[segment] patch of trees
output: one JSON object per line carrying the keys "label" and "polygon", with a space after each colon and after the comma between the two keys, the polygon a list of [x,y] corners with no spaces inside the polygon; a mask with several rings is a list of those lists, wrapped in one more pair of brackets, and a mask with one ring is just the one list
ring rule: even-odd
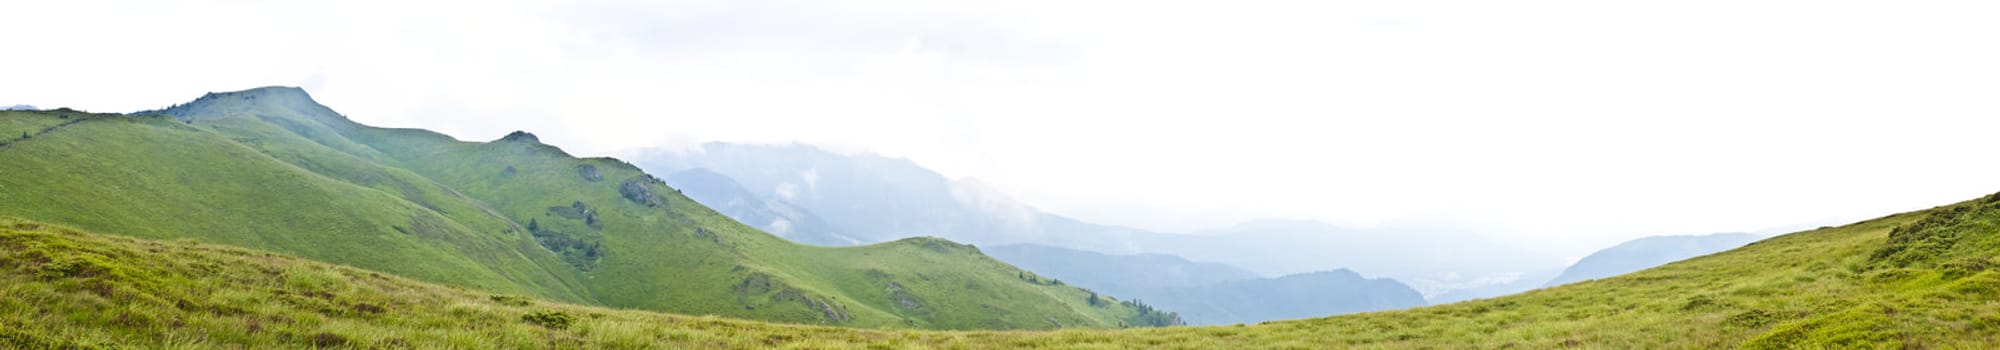
{"label": "patch of trees", "polygon": [[565,261],[580,270],[587,271],[593,269],[598,260],[602,259],[603,253],[601,242],[593,240],[587,241],[566,233],[558,231],[540,224],[538,220],[532,219],[527,226],[531,234],[541,246],[555,253]]}
{"label": "patch of trees", "polygon": [[602,230],[602,224],[597,218],[597,211],[593,210],[583,203],[579,201],[575,201],[569,206],[552,206],[547,208],[546,214],[573,220],[580,220],[584,221],[586,226],[595,230]]}
{"label": "patch of trees", "polygon": [[1032,284],[1051,286],[1061,286],[1065,284],[1058,279],[1048,278],[1023,271],[1017,271],[1017,278]]}
{"label": "patch of trees", "polygon": [[1156,309],[1136,299],[1129,301],[1124,301],[1123,304],[1136,310],[1134,315],[1125,319],[1124,326],[1130,327],[1134,326],[1141,327],[1160,327],[1185,325],[1184,321],[1175,312],[1168,312]]}

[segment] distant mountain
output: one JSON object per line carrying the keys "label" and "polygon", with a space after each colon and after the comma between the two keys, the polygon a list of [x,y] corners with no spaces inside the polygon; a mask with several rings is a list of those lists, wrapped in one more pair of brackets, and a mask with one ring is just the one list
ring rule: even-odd
{"label": "distant mountain", "polygon": [[1262,220],[1190,235],[1160,235],[1134,245],[1145,251],[1172,253],[1192,260],[1228,263],[1267,275],[1297,274],[1336,267],[1350,269],[1370,276],[1395,278],[1430,296],[1457,290],[1513,283],[1529,272],[1558,269],[1562,263],[1556,258],[1535,253],[1526,248],[1465,232],[1446,230],[1382,228],[1364,229],[1345,228],[1315,221],[1289,220]]}
{"label": "distant mountain", "polygon": [[1620,275],[1695,257],[1736,248],[1761,239],[1761,236],[1739,233],[1685,236],[1659,236],[1647,237],[1625,242],[1590,254],[1568,268],[1545,284],[1547,287]]}
{"label": "distant mountain", "polygon": [[1035,210],[975,181],[954,181],[905,159],[870,155],[842,155],[803,145],[776,146],[721,143],[708,143],[691,152],[643,150],[632,156],[634,163],[654,173],[670,173],[701,168],[727,176],[758,196],[781,201],[823,218],[847,235],[868,243],[918,236],[934,236],[980,245],[994,245],[1028,243],[1067,247],[1098,247],[1123,245],[1129,235],[1147,233],[1135,229],[1091,224]]}
{"label": "distant mountain", "polygon": [[37,108],[31,105],[21,104],[18,104],[10,106],[4,108],[0,108],[0,110],[37,110]]}
{"label": "distant mountain", "polygon": [[1405,308],[1426,305],[1422,296],[1410,287],[1390,279],[1366,279],[1351,271],[1339,270],[1292,275],[1271,279],[1225,264],[1192,262],[1175,256],[1158,254],[1112,255],[1076,250],[1025,244],[990,247],[982,250],[990,256],[1069,284],[1120,297],[1135,299],[1154,306],[1178,312],[1189,324],[1206,325],[1258,322]]}
{"label": "distant mountain", "polygon": [[669,174],[663,180],[666,184],[680,190],[691,199],[713,208],[727,216],[772,234],[798,242],[820,245],[837,246],[861,244],[860,240],[843,235],[838,229],[813,214],[781,201],[769,200],[742,188],[740,184],[725,176],[706,169],[698,168]]}
{"label": "distant mountain", "polygon": [[1175,310],[1192,325],[1214,325],[1300,319],[1372,311],[1403,309],[1426,305],[1422,295],[1409,287],[1390,279],[1365,278],[1351,270],[1338,270],[1289,275],[1273,279],[1234,281],[1196,287],[1164,288],[1130,297],[1139,301]]}
{"label": "distant mountain", "polygon": [[1192,262],[1178,256],[1159,254],[1115,255],[1030,244],[1016,244],[981,248],[987,255],[1016,266],[1045,275],[1061,279],[1071,284],[1090,288],[1097,291],[1123,297],[1138,295],[1139,291],[1163,287],[1188,287],[1263,278],[1259,275],[1233,266],[1217,263]]}
{"label": "distant mountain", "polygon": [[1486,286],[1451,290],[1446,292],[1427,296],[1427,301],[1432,304],[1446,304],[1469,300],[1490,298],[1520,293],[1541,288],[1547,281],[1561,273],[1562,269],[1558,268],[1551,268],[1538,271],[1523,273],[1511,282]]}
{"label": "distant mountain", "polygon": [[[1156,253],[1233,265],[1268,277],[1346,268],[1369,276],[1397,278],[1430,296],[1463,289],[1511,283],[1527,272],[1560,269],[1561,260],[1468,233],[1443,230],[1384,229],[1348,229],[1310,221],[1261,220],[1225,229],[1189,234],[1159,233],[1125,227],[1095,224],[1037,210],[974,181],[954,181],[905,159],[866,154],[843,155],[804,145],[760,145],[709,143],[690,151],[644,150],[633,152],[634,163],[656,174],[706,168],[735,180],[755,196],[783,202],[822,218],[846,235],[868,243],[915,236],[935,236],[980,245],[1034,244],[1120,255]],[[767,219],[747,216],[737,219],[752,222]]]}

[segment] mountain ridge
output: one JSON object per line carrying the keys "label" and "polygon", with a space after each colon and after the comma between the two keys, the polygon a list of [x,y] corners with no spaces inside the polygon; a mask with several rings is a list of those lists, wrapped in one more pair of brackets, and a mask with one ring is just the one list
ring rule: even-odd
{"label": "mountain ridge", "polygon": [[[1558,258],[1492,252],[1525,249],[1464,232],[1440,230],[1342,228],[1318,222],[1295,220],[1257,220],[1226,228],[1189,234],[1153,232],[1126,227],[1096,224],[1038,210],[993,191],[981,190],[977,182],[953,180],[906,159],[869,154],[845,155],[802,144],[774,145],[708,142],[692,150],[645,149],[625,152],[640,166],[660,174],[701,167],[737,180],[747,189],[829,219],[831,224],[844,230],[867,233],[855,237],[867,242],[906,236],[933,235],[983,245],[1032,244],[1063,247],[1116,255],[1146,253],[1171,254],[1195,260],[1225,263],[1271,276],[1346,268],[1371,276],[1392,278],[1417,287],[1428,295],[1509,282],[1509,276],[1565,266]],[[1475,263],[1460,258],[1466,252],[1452,248],[1475,248],[1482,261]],[[1440,241],[1453,247],[1435,247]]]}
{"label": "mountain ridge", "polygon": [[1153,325],[1139,319],[1171,321],[1171,314],[1126,303],[1085,305],[1086,292],[1072,287],[1030,283],[1016,278],[1019,270],[975,251],[936,244],[893,243],[841,248],[819,248],[795,244],[737,223],[693,201],[629,163],[609,158],[577,158],[522,131],[490,142],[467,142],[428,130],[379,128],[359,124],[316,102],[301,88],[268,87],[234,92],[209,93],[189,103],[128,115],[36,111],[0,113],[0,131],[55,129],[0,148],[0,171],[13,175],[0,180],[0,214],[154,239],[190,239],[262,249],[404,275],[430,282],[590,304],[776,321],[884,328],[1010,328],[1105,327]]}

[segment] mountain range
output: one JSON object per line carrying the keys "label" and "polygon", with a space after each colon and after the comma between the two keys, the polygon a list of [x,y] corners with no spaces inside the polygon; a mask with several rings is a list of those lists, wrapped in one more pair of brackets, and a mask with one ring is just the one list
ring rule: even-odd
{"label": "mountain range", "polygon": [[[654,173],[711,172],[733,180],[751,194],[734,196],[772,202],[790,209],[773,211],[811,213],[860,242],[877,242],[915,236],[935,236],[980,245],[1033,244],[1117,255],[1160,254],[1231,265],[1265,276],[1279,276],[1346,268],[1366,276],[1394,278],[1429,295],[1515,282],[1530,272],[1561,269],[1561,259],[1530,253],[1532,249],[1492,240],[1472,233],[1447,230],[1343,228],[1311,221],[1261,220],[1221,229],[1188,233],[1165,233],[1091,223],[1037,210],[973,180],[953,180],[906,159],[867,154],[844,155],[805,145],[765,145],[708,143],[692,150],[651,149],[628,152],[634,163]],[[763,222],[768,215],[738,217],[747,222]]]}
{"label": "mountain range", "polygon": [[1193,262],[1172,255],[1146,254],[1119,256],[1028,244],[987,247],[984,251],[998,259],[1090,290],[1142,300],[1148,304],[1178,312],[1188,324],[1213,325],[1260,322],[1408,308],[1425,305],[1425,300],[1417,291],[1393,280],[1365,278],[1351,271],[1342,269],[1265,278],[1229,265]]}
{"label": "mountain range", "polygon": [[487,292],[571,303],[783,322],[877,328],[996,329],[1102,328],[1177,324],[1177,317],[1166,311],[1069,286],[1039,282],[1033,274],[982,255],[978,248],[938,238],[911,237],[860,246],[831,248],[793,243],[730,219],[632,165],[613,158],[576,158],[524,131],[487,142],[466,142],[427,130],[378,128],[359,124],[312,100],[302,89],[275,87],[211,94],[171,108],[127,114],[96,114],[65,109],[0,112],[0,195],[0,215],[146,239],[187,240],[257,249]]}

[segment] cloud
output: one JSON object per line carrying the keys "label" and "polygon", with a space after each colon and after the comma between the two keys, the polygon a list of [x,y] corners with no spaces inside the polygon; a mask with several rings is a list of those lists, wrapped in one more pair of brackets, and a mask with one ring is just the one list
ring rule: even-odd
{"label": "cloud", "polygon": [[817,189],[817,183],[819,176],[816,167],[802,172],[800,176],[808,191],[812,191]]}
{"label": "cloud", "polygon": [[779,196],[780,199],[787,201],[793,201],[797,199],[797,186],[796,184],[789,182],[778,183],[774,189],[774,193]]}
{"label": "cloud", "polygon": [[[799,0],[756,0],[717,2],[597,1],[568,4],[555,11],[557,19],[614,48],[634,48],[649,56],[673,59],[723,56],[750,59],[740,62],[746,70],[763,71],[781,79],[857,78],[869,56],[889,54],[937,55],[951,62],[971,65],[1026,66],[1058,64],[1074,60],[1080,51],[1052,38],[1031,36],[1017,29],[1017,20],[979,12],[968,2],[829,3]],[[772,59],[810,55],[810,60]]]}
{"label": "cloud", "polygon": [[770,233],[782,236],[785,236],[791,233],[793,229],[793,223],[789,220],[780,216],[779,218],[774,218],[767,226],[771,231]]}

